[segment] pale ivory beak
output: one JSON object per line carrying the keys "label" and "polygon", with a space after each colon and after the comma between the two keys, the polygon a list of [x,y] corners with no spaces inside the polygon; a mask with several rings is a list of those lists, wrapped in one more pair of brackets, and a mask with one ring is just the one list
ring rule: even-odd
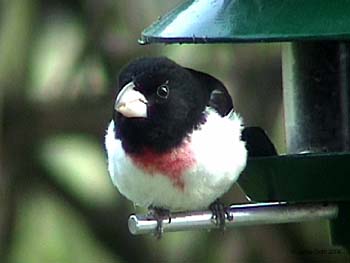
{"label": "pale ivory beak", "polygon": [[115,104],[115,110],[119,112],[123,115],[128,118],[132,118],[141,117],[146,118],[147,116],[147,100],[144,95],[140,92],[135,90],[135,84],[132,82],[130,82],[124,86],[119,93],[116,99]]}

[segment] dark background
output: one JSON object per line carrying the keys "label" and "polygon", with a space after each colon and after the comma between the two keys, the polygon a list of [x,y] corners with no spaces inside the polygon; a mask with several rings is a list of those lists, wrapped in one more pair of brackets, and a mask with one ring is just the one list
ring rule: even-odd
{"label": "dark background", "polygon": [[[224,234],[217,231],[205,232],[169,233],[160,241],[151,236],[132,236],[127,230],[127,217],[136,209],[112,185],[107,173],[104,149],[104,132],[111,117],[117,73],[122,65],[137,56],[160,55],[167,56],[183,65],[210,73],[223,81],[232,95],[236,111],[240,113],[247,125],[258,125],[265,129],[281,153],[285,152],[282,104],[280,44],[161,45],[141,46],[136,43],[143,29],[180,1],[95,0],[57,1],[2,0],[0,6],[0,109],[2,144],[0,155],[1,168],[0,183],[0,262],[151,262],[297,262],[304,261],[343,262],[347,257],[344,251],[329,246],[327,233],[328,227],[327,222],[312,222],[299,224],[247,227],[226,230]],[[225,196],[226,203],[242,202],[242,194],[235,188]]]}

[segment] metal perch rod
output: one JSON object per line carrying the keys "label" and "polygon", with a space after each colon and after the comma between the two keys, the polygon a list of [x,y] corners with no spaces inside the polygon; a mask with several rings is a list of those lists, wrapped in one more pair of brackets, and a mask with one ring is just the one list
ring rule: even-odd
{"label": "metal perch rod", "polygon": [[[230,222],[226,217],[226,227],[244,226],[251,225],[270,224],[291,223],[314,220],[331,219],[336,218],[338,213],[338,207],[336,204],[324,203],[308,203],[290,204],[283,202],[278,202],[274,203],[263,203],[253,204],[233,205],[228,208],[229,215],[234,218]],[[211,211],[192,211],[190,212],[180,212],[171,214],[171,223],[167,217],[163,221],[163,228],[164,232],[184,231],[193,230],[219,228]],[[132,214],[129,218],[128,224],[130,232],[135,235],[151,233],[154,233],[158,222],[150,215],[138,215]]]}

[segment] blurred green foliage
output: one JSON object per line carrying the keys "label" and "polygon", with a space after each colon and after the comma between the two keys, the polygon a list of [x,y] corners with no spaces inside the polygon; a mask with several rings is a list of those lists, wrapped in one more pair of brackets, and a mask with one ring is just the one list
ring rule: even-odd
{"label": "blurred green foliage", "polygon": [[50,137],[39,149],[39,153],[41,161],[48,171],[60,184],[76,195],[78,199],[87,203],[88,205],[103,206],[111,205],[111,202],[118,201],[118,196],[113,186],[110,181],[105,179],[109,177],[106,168],[106,158],[102,147],[93,138],[85,137],[78,135],[59,135],[53,138]]}
{"label": "blurred green foliage", "polygon": [[[3,140],[0,155],[2,170],[0,178],[0,262],[146,262],[150,261],[187,262],[298,262],[315,257],[295,252],[307,247],[316,248],[328,246],[326,235],[320,235],[326,226],[325,222],[297,225],[253,227],[227,231],[224,235],[218,232],[170,233],[159,242],[150,236],[142,237],[131,236],[127,229],[127,216],[136,209],[116,191],[108,177],[103,141],[104,133],[111,116],[116,78],[121,66],[134,57],[150,55],[165,55],[184,65],[213,74],[224,82],[233,97],[235,108],[243,117],[247,125],[257,125],[263,127],[270,135],[280,152],[284,153],[284,141],[279,44],[237,45],[164,45],[138,46],[137,40],[143,28],[181,1],[91,0],[54,1],[4,0],[0,2],[0,77],[2,130]],[[234,189],[224,197],[229,202],[240,202],[243,196]],[[334,260],[343,260],[346,255],[342,254]]]}
{"label": "blurred green foliage", "polygon": [[65,93],[72,94],[72,87],[66,86],[77,73],[77,69],[81,67],[77,62],[83,51],[86,42],[85,37],[85,33],[82,25],[72,15],[60,14],[54,14],[48,18],[43,22],[42,29],[33,42],[31,53],[31,63],[29,64],[30,84],[28,91],[28,95],[32,98],[38,100],[48,100],[60,97]]}
{"label": "blurred green foliage", "polygon": [[38,187],[34,192],[25,194],[20,202],[17,212],[18,217],[16,227],[14,233],[13,247],[9,259],[10,262],[25,262],[29,263],[44,262],[73,262],[71,261],[84,263],[87,262],[120,262],[117,258],[103,247],[93,236],[85,224],[82,224],[83,218],[72,209],[67,206],[63,200],[47,193]]}

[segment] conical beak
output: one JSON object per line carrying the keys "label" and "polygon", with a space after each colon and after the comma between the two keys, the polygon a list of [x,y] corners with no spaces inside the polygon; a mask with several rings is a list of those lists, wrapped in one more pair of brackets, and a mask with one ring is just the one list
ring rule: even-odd
{"label": "conical beak", "polygon": [[115,102],[115,110],[119,112],[123,115],[128,118],[146,118],[147,116],[147,104],[148,102],[144,95],[140,92],[135,90],[135,84],[132,82],[130,82],[124,86],[119,93]]}

